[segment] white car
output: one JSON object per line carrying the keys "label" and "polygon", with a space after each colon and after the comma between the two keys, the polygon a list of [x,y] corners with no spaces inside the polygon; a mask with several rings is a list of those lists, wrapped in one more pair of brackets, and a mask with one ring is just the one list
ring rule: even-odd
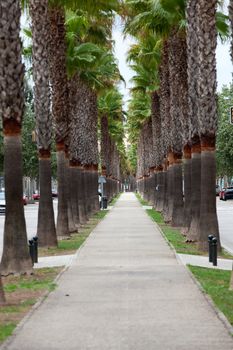
{"label": "white car", "polygon": [[5,192],[0,192],[0,214],[4,214],[6,209],[5,194]]}

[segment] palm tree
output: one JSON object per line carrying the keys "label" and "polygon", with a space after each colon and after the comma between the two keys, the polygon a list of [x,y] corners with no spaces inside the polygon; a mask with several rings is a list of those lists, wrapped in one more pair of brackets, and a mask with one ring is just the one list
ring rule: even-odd
{"label": "palm tree", "polygon": [[101,136],[101,165],[102,175],[106,176],[107,182],[105,186],[106,190],[106,195],[110,200],[110,193],[111,179],[109,178],[110,172],[110,166],[111,160],[113,156],[110,151],[111,138],[116,142],[115,157],[116,164],[113,170],[116,178],[114,182],[114,186],[116,185],[116,181],[119,181],[119,174],[117,174],[118,170],[117,169],[119,165],[118,163],[119,159],[118,149],[122,146],[122,141],[124,136],[123,121],[122,100],[122,96],[119,92],[116,87],[112,87],[113,88],[101,94],[98,100],[98,108],[100,120]]}
{"label": "palm tree", "polygon": [[0,114],[3,122],[4,144],[4,167],[6,200],[6,213],[4,231],[4,242],[2,259],[1,264],[1,273],[5,275],[13,273],[31,273],[32,269],[32,265],[27,246],[27,238],[24,211],[22,200],[23,189],[22,186],[22,161],[21,138],[21,128],[24,109],[24,67],[21,61],[21,53],[22,47],[19,34],[20,30],[20,1],[10,1],[6,2],[1,2],[0,7],[1,18],[0,20],[1,42],[0,79],[1,94],[0,97]]}
{"label": "palm tree", "polygon": [[197,34],[198,40],[198,59],[199,67],[197,84],[198,92],[198,114],[200,129],[201,151],[201,195],[200,218],[200,224],[199,247],[204,250],[208,250],[208,234],[210,233],[217,237],[220,247],[219,236],[219,232],[216,208],[216,195],[215,191],[216,173],[215,147],[217,123],[217,108],[216,89],[217,85],[216,68],[216,57],[217,35],[216,18],[217,0],[212,0],[207,3],[202,0],[197,1],[198,25],[198,30]]}
{"label": "palm tree", "polygon": [[197,35],[198,25],[197,6],[197,2],[193,0],[190,0],[187,5],[187,41],[188,55],[187,59],[188,73],[188,99],[189,105],[188,114],[191,126],[190,129],[190,138],[192,159],[191,192],[191,218],[189,230],[187,234],[187,239],[197,241],[199,234],[199,217],[200,213],[201,191],[200,187],[201,181],[201,151],[199,133],[199,119],[197,118],[198,108],[198,92],[197,88],[198,66],[199,65],[198,58],[198,40]]}
{"label": "palm tree", "polygon": [[233,0],[230,0],[229,3],[228,9],[229,11],[229,15],[231,30],[231,57],[233,61]]}
{"label": "palm tree", "polygon": [[49,37],[47,41],[48,47],[50,70],[50,79],[52,91],[52,112],[55,123],[55,135],[57,154],[57,165],[58,187],[58,204],[57,227],[57,236],[65,236],[69,235],[68,218],[68,209],[66,181],[66,146],[68,142],[69,122],[69,114],[67,101],[68,99],[68,92],[66,66],[66,46],[65,37],[66,33],[65,26],[65,11],[63,3],[59,3],[59,1],[51,1],[48,9],[49,29]]}
{"label": "palm tree", "polygon": [[[50,2],[50,21],[51,25],[50,48],[51,73],[52,79],[53,93],[54,117],[56,121],[56,138],[58,154],[58,175],[60,175],[58,180],[59,186],[58,220],[57,225],[58,234],[64,235],[68,230],[67,203],[65,183],[66,183],[64,176],[66,172],[63,167],[65,160],[64,152],[67,144],[69,145],[69,140],[67,140],[69,121],[67,107],[67,95],[68,91],[66,69],[66,54],[65,31],[65,20],[64,5],[67,9],[83,11],[96,20],[98,16],[103,19],[104,17],[105,24],[112,20],[112,12],[118,10],[119,4],[119,0],[113,0],[110,2],[107,0],[96,1],[98,0],[77,1],[73,0],[64,1],[52,0]],[[93,27],[89,30],[89,40],[92,33],[95,38],[95,33],[91,31]],[[96,164],[93,175],[96,179]]]}
{"label": "palm tree", "polygon": [[57,242],[51,188],[51,153],[52,131],[52,120],[50,112],[50,97],[49,74],[49,70],[47,44],[49,33],[48,10],[48,0],[36,1],[38,0],[30,0],[29,5],[31,20],[32,37],[33,43],[32,47],[33,63],[34,95],[35,96],[34,101],[37,129],[37,140],[39,156],[40,197],[39,206],[37,234],[40,246],[47,247],[56,246]]}

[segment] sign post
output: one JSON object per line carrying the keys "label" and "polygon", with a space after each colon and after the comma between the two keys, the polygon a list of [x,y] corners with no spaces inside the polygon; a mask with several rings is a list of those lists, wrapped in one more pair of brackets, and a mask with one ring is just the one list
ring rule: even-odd
{"label": "sign post", "polygon": [[101,186],[101,206],[102,210],[104,206],[103,204],[104,192],[104,184],[106,183],[106,179],[105,177],[101,175],[98,180],[98,182]]}

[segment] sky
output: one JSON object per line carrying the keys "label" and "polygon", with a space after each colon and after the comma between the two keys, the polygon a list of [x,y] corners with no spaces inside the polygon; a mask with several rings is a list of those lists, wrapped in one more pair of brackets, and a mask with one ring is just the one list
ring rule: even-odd
{"label": "sky", "polygon": [[[122,26],[118,22],[114,29],[113,34],[113,38],[115,41],[115,53],[118,60],[121,74],[124,78],[126,82],[126,87],[121,83],[121,91],[124,96],[124,100],[127,101],[129,98],[129,89],[131,85],[130,80],[134,74],[132,70],[128,66],[126,62],[127,53],[132,43],[132,39],[128,37],[124,38],[122,31]],[[223,45],[219,40],[216,54],[217,66],[217,71],[218,91],[221,91],[223,85],[228,85],[232,80],[233,65],[230,58],[230,46],[229,42],[224,44]],[[226,13],[227,6],[225,6],[225,11]]]}

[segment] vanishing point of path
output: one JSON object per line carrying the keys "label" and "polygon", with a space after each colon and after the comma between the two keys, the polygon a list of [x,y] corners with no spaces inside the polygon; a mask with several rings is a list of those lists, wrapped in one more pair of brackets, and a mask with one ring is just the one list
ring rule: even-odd
{"label": "vanishing point of path", "polygon": [[233,340],[225,327],[191,278],[185,267],[178,263],[173,253],[168,246],[153,223],[144,211],[133,194],[124,193],[114,208],[97,227],[80,250],[72,266],[61,276],[56,289],[30,316],[19,328],[8,345],[3,349],[16,350],[79,350],[93,349],[100,350],[208,350],[233,350]]}

